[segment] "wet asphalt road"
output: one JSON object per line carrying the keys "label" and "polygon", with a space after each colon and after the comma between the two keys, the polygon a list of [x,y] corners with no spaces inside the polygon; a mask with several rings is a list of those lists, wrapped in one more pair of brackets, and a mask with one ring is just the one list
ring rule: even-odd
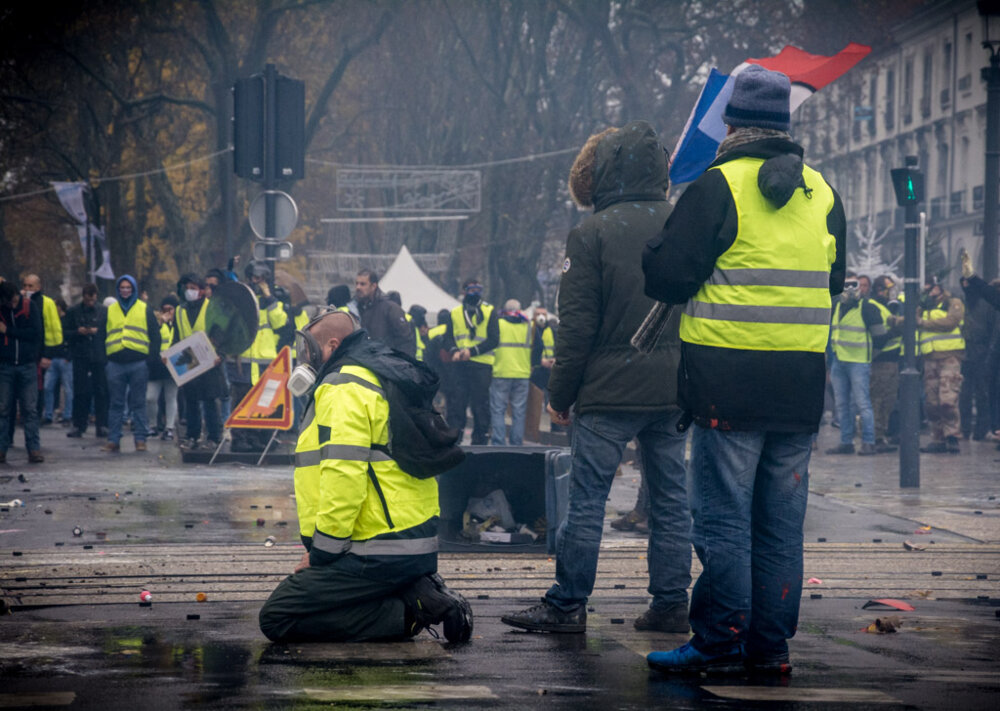
{"label": "wet asphalt road", "polygon": [[[684,643],[686,636],[637,633],[630,624],[649,601],[642,588],[642,538],[607,530],[602,568],[586,635],[537,635],[510,630],[499,622],[501,614],[532,604],[550,581],[551,560],[541,551],[512,559],[471,554],[442,554],[444,576],[470,597],[476,614],[476,633],[471,644],[453,647],[423,634],[414,642],[370,645],[271,645],[258,633],[255,617],[261,601],[298,554],[290,472],[283,467],[183,466],[174,448],[154,442],[148,454],[100,455],[93,439],[59,441],[63,433],[47,428],[42,435],[49,461],[37,468],[19,464],[15,449],[0,472],[0,500],[21,499],[25,505],[0,508],[0,589],[15,613],[0,619],[0,707],[95,709],[295,709],[306,708],[593,709],[702,708],[861,709],[994,709],[1000,696],[1000,621],[997,617],[1000,570],[999,452],[984,442],[962,459],[924,459],[923,486],[917,491],[898,489],[893,458],[814,458],[806,539],[809,566],[826,570],[824,587],[805,589],[799,632],[791,644],[795,674],[784,680],[688,678],[668,679],[647,671],[644,654]],[[630,508],[638,481],[633,469],[625,466],[612,491],[607,517]],[[223,569],[222,558],[246,569],[199,605],[192,592]],[[861,608],[882,588],[918,608],[906,613]],[[164,578],[151,607],[139,607],[135,594],[161,566],[180,568]],[[860,630],[885,614],[897,614],[904,622],[896,634],[872,635]],[[58,605],[43,603],[69,571],[73,577]],[[902,554],[903,539],[931,548],[924,559]],[[273,558],[255,555],[269,534],[277,540]],[[118,565],[104,570],[93,560],[104,553]],[[96,601],[113,584],[125,592]],[[184,571],[205,576],[178,583]],[[950,552],[929,557],[935,545]],[[825,431],[821,447],[836,433]]]}

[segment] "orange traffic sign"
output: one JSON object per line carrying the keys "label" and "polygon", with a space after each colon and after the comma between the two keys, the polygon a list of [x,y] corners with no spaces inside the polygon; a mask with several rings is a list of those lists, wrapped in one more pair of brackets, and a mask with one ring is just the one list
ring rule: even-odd
{"label": "orange traffic sign", "polygon": [[293,412],[292,399],[287,387],[291,366],[291,356],[289,347],[285,346],[275,359],[271,362],[258,381],[231,413],[225,424],[227,428],[273,429],[286,430],[291,428],[293,420]]}

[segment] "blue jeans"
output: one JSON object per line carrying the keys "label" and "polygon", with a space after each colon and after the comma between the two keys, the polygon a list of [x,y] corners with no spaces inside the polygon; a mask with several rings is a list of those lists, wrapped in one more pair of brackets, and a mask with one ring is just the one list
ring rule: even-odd
{"label": "blue jeans", "polygon": [[525,426],[525,419],[529,386],[529,380],[516,378],[499,378],[493,377],[490,387],[491,437],[491,445],[504,445],[506,441],[506,430],[505,415],[509,402],[512,418],[510,437],[510,444],[516,446],[522,446]]}
{"label": "blue jeans", "polygon": [[812,434],[751,431],[723,431],[695,427],[692,441],[691,496],[694,547],[704,568],[693,589],[690,614],[694,648],[709,654],[731,652],[734,646],[742,646],[749,655],[760,656],[787,653],[787,640],[796,633],[803,574],[803,526],[808,494],[808,472]]}
{"label": "blue jeans", "polygon": [[110,400],[109,413],[109,428],[108,441],[117,445],[121,441],[125,416],[126,396],[127,390],[128,406],[132,419],[132,431],[136,442],[145,442],[148,432],[148,424],[146,420],[146,405],[145,400],[147,388],[148,369],[145,361],[126,363],[117,363],[110,360],[105,367]]}
{"label": "blue jeans", "polygon": [[685,435],[675,429],[681,414],[679,409],[658,413],[589,413],[578,416],[574,423],[568,512],[557,533],[556,582],[546,594],[546,601],[567,613],[586,603],[594,587],[607,498],[624,450],[631,440],[638,437],[644,474],[648,481],[650,500],[648,559],[649,581],[648,591],[653,597],[651,608],[663,609],[679,603],[686,603],[691,566],[690,521],[685,479],[684,453]]}
{"label": "blue jeans", "polygon": [[19,401],[23,420],[26,446],[29,452],[40,450],[39,423],[37,401],[38,393],[37,364],[33,362],[20,365],[0,364],[0,452],[6,452],[12,443],[12,419],[16,417],[17,401]]}
{"label": "blue jeans", "polygon": [[837,420],[840,428],[841,444],[852,444],[855,430],[854,421],[854,411],[857,410],[861,415],[863,443],[874,444],[875,440],[874,429],[874,417],[870,394],[870,373],[871,367],[869,363],[850,363],[834,358],[831,365],[831,381],[834,391]]}
{"label": "blue jeans", "polygon": [[55,406],[60,385],[65,393],[62,415],[63,419],[70,419],[72,413],[73,391],[73,372],[71,360],[63,358],[52,358],[50,367],[46,370],[44,378],[44,419],[53,420]]}

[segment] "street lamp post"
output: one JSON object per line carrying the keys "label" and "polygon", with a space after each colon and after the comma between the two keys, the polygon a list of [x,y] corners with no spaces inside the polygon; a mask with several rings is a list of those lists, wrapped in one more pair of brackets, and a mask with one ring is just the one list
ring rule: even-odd
{"label": "street lamp post", "polygon": [[998,272],[998,202],[1000,198],[1000,0],[978,0],[977,5],[983,20],[983,47],[990,51],[990,65],[982,69],[981,75],[987,86],[986,123],[986,145],[984,191],[983,256],[983,277],[988,281],[996,277]]}

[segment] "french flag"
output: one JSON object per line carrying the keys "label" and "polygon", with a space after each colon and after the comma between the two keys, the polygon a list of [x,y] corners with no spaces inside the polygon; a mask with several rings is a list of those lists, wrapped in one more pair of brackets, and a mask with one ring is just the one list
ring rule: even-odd
{"label": "french flag", "polygon": [[722,119],[723,112],[731,94],[735,76],[751,64],[758,64],[768,69],[786,74],[791,80],[790,111],[794,110],[811,95],[839,78],[871,52],[871,47],[852,43],[835,55],[831,56],[811,54],[791,45],[786,46],[778,55],[761,59],[751,58],[740,64],[728,76],[713,68],[675,148],[670,170],[671,182],[675,184],[692,181],[704,172],[714,159],[719,145],[725,137],[727,129]]}

